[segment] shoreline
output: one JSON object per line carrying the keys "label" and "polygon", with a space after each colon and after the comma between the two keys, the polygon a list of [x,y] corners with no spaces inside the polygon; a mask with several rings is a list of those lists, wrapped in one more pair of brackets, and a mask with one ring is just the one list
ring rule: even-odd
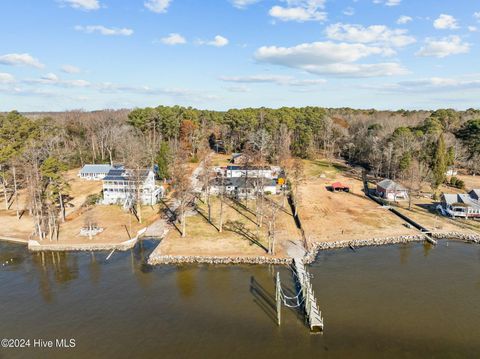
{"label": "shoreline", "polygon": [[[292,263],[294,257],[273,257],[265,255],[256,256],[202,255],[162,255],[153,250],[146,261],[150,265],[157,265],[174,264],[178,265],[187,264],[221,264],[236,265],[240,264],[257,265],[283,265]],[[327,242],[315,242],[310,244],[311,249],[301,258],[306,265],[313,263],[318,255],[321,251],[339,249],[351,247],[363,247],[401,244],[425,241],[425,234],[418,234],[416,235],[406,235],[391,237],[376,238],[356,240],[347,240]],[[12,243],[27,245],[28,250],[33,252],[50,251],[109,251],[114,250],[125,251],[133,248],[138,241],[140,236],[144,234],[144,230],[138,233],[137,237],[118,243],[96,243],[60,244],[55,243],[49,244],[42,244],[34,240],[19,240],[0,236],[0,240]],[[476,243],[480,244],[480,234],[467,234],[459,232],[448,232],[444,233],[431,233],[432,238],[441,240],[446,239],[461,241],[468,243]],[[145,238],[150,238],[160,240],[164,237],[145,236]]]}
{"label": "shoreline", "polygon": [[[224,264],[235,265],[239,264],[262,265],[266,265],[291,264],[294,258],[290,257],[247,256],[206,256],[184,255],[160,255],[152,253],[146,262],[150,265],[155,265],[174,264],[178,265],[187,264]],[[301,258],[305,264],[309,264],[313,263],[320,252],[326,250],[340,249],[350,247],[371,247],[387,245],[404,244],[408,243],[425,241],[425,234],[420,234],[416,235],[406,235],[394,237],[377,238],[358,240],[351,240],[328,242],[316,242],[311,244],[312,249]],[[435,233],[431,236],[436,239],[448,239],[462,241],[468,243],[480,243],[480,235],[472,234],[466,234],[458,232],[451,232],[447,233]]]}
{"label": "shoreline", "polygon": [[28,241],[28,250],[33,252],[54,251],[60,252],[79,251],[107,251],[114,250],[125,251],[134,247],[138,239],[139,238],[135,237],[131,239],[123,242],[117,243],[90,243],[68,244],[41,244],[37,241],[31,240]]}

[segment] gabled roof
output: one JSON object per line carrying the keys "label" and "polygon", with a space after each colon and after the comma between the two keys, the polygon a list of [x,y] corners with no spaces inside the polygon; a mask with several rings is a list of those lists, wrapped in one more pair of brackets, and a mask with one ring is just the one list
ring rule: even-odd
{"label": "gabled roof", "polygon": [[449,205],[456,206],[470,207],[473,208],[480,209],[480,204],[467,194],[443,194],[443,198],[445,202]]}
{"label": "gabled roof", "polygon": [[248,171],[259,170],[271,170],[271,167],[267,166],[246,166],[234,165],[230,165],[226,167],[228,169],[226,170],[237,171],[243,171],[250,170]]}
{"label": "gabled roof", "polygon": [[383,189],[388,190],[400,191],[404,191],[406,190],[404,187],[390,179],[385,179],[380,182],[376,185]]}
{"label": "gabled roof", "polygon": [[469,193],[470,196],[476,200],[480,200],[480,189],[472,189]]}
{"label": "gabled roof", "polygon": [[[107,175],[103,180],[106,181],[121,181],[136,180],[138,176],[131,177],[135,174],[136,170],[127,169],[121,168],[113,168],[109,171]],[[142,169],[138,174],[140,179],[143,180],[148,176],[151,170],[149,169]]]}
{"label": "gabled roof", "polygon": [[[257,178],[253,177],[248,178],[248,183],[247,178],[243,177],[227,177],[223,179],[223,185],[226,187],[232,186],[238,188],[250,188],[254,187],[256,183],[260,183],[264,186],[276,186],[276,180],[269,179],[262,177]],[[222,186],[222,178],[217,177],[212,180],[212,184],[218,186]]]}
{"label": "gabled roof", "polygon": [[112,167],[111,165],[107,164],[86,164],[88,165],[84,165],[84,166],[80,172],[82,174],[101,174],[108,173]]}

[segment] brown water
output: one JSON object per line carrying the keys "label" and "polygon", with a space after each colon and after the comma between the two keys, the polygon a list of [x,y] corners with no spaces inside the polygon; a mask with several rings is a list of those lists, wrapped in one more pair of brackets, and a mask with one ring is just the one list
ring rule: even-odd
{"label": "brown water", "polygon": [[[443,241],[437,247],[415,244],[323,252],[309,269],[314,276],[313,283],[325,321],[325,334],[312,336],[304,325],[302,317],[292,310],[284,308],[281,328],[276,326],[270,297],[273,293],[273,273],[279,269],[285,286],[293,288],[291,272],[285,267],[225,266],[165,266],[152,268],[144,264],[144,258],[155,244],[147,241],[131,252],[115,253],[109,261],[105,261],[106,253],[32,254],[19,246],[0,243],[0,338],[54,339],[59,338],[76,339],[75,349],[0,349],[0,358],[308,358],[480,358],[480,246]],[[13,264],[1,265],[13,257]]]}

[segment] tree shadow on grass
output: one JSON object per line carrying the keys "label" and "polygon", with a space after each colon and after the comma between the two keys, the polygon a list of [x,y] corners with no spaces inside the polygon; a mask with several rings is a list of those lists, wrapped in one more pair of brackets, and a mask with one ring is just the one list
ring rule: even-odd
{"label": "tree shadow on grass", "polygon": [[213,226],[218,232],[219,230],[219,228],[210,220],[208,218],[204,211],[198,206],[196,206],[196,211],[204,218],[206,222]]}
{"label": "tree shadow on grass", "polygon": [[240,235],[250,241],[251,243],[256,245],[263,249],[266,253],[268,253],[268,249],[260,243],[258,239],[255,234],[250,231],[246,228],[245,224],[239,221],[230,221],[230,220],[225,223],[225,229],[232,232]]}

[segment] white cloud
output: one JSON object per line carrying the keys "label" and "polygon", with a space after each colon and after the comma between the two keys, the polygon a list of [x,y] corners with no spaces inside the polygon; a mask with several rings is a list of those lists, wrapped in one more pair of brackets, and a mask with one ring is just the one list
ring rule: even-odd
{"label": "white cloud", "polygon": [[400,5],[401,1],[402,0],[387,0],[385,3],[386,6],[395,6]]}
{"label": "white cloud", "polygon": [[433,26],[437,29],[458,29],[459,27],[457,21],[453,16],[446,14],[442,14],[434,21]]}
{"label": "white cloud", "polygon": [[39,60],[31,56],[30,54],[26,53],[21,54],[13,53],[11,54],[0,55],[0,64],[16,66],[21,65],[27,66],[31,66],[37,68],[43,68],[44,66],[43,64],[39,62]]}
{"label": "white cloud", "polygon": [[318,9],[324,9],[325,0],[285,0],[287,4],[286,7],[277,5],[272,7],[269,11],[269,15],[279,20],[284,21],[295,21],[299,22],[312,21],[325,21],[327,17],[327,13]]}
{"label": "white cloud", "polygon": [[1,73],[0,71],[0,84],[14,83],[15,81],[15,80],[14,76],[8,73]]}
{"label": "white cloud", "polygon": [[468,30],[471,32],[477,32],[478,30],[479,29],[475,26],[468,26]]}
{"label": "white cloud", "polygon": [[242,76],[236,77],[231,77],[225,76],[220,78],[222,81],[238,83],[273,83],[278,85],[291,86],[312,86],[326,83],[326,80],[322,79],[296,79],[292,76],[278,75],[261,75]]}
{"label": "white cloud", "polygon": [[125,85],[107,82],[96,84],[93,86],[101,92],[108,93],[128,93],[150,95],[166,95],[190,101],[197,102],[208,100],[217,100],[216,96],[207,94],[203,92],[179,88],[154,88],[147,86]]}
{"label": "white cloud", "polygon": [[431,56],[439,58],[443,58],[452,55],[459,54],[468,53],[470,49],[470,44],[461,41],[463,40],[458,36],[451,36],[445,37],[440,39],[426,38],[425,45],[415,54],[418,56]]}
{"label": "white cloud", "polygon": [[216,35],[213,40],[209,41],[199,40],[197,40],[197,44],[200,45],[206,45],[218,47],[222,47],[228,45],[229,41],[228,39],[220,35]]}
{"label": "white cloud", "polygon": [[76,9],[87,10],[97,10],[100,8],[100,4],[98,0],[63,0],[63,3],[67,4],[71,7]]}
{"label": "white cloud", "polygon": [[229,86],[231,87],[226,87],[226,90],[230,92],[243,93],[250,92],[250,89],[248,87],[244,86]]}
{"label": "white cloud", "polygon": [[102,25],[96,25],[82,26],[78,25],[74,27],[76,31],[80,31],[88,34],[97,32],[105,36],[128,36],[132,35],[134,31],[132,29],[126,28],[108,28]]}
{"label": "white cloud", "polygon": [[167,37],[161,38],[160,41],[164,44],[169,45],[173,45],[184,44],[187,42],[185,38],[181,35],[177,33],[170,33]]}
{"label": "white cloud", "polygon": [[352,16],[356,13],[355,12],[354,8],[350,7],[347,7],[343,12],[344,15],[348,16]]}
{"label": "white cloud", "polygon": [[149,0],[145,2],[144,1],[144,6],[149,10],[156,13],[165,13],[167,10],[171,2],[171,0]]}
{"label": "white cloud", "polygon": [[260,1],[262,0],[231,0],[232,5],[237,8],[239,9],[243,9],[247,7]]}
{"label": "white cloud", "polygon": [[90,87],[91,83],[87,81],[79,79],[73,80],[64,80],[60,78],[54,73],[49,73],[42,75],[39,79],[35,79],[25,80],[23,82],[31,84],[39,84],[56,86],[67,87]]}
{"label": "white cloud", "polygon": [[480,20],[480,12],[475,12],[473,15],[473,17],[477,19],[478,20]]}
{"label": "white cloud", "polygon": [[61,68],[62,71],[69,74],[75,74],[81,72],[81,69],[73,65],[65,64],[67,65],[63,65]]}
{"label": "white cloud", "polygon": [[334,40],[358,43],[370,43],[384,46],[403,47],[416,42],[415,38],[408,35],[408,31],[403,29],[391,29],[384,25],[374,25],[366,27],[361,25],[336,23],[338,24],[333,24],[327,27],[326,32],[327,37]]}
{"label": "white cloud", "polygon": [[373,0],[373,3],[378,4],[384,4],[386,6],[393,7],[391,6],[396,6],[400,5],[400,4],[402,0]]}
{"label": "white cloud", "polygon": [[398,24],[407,24],[409,22],[413,21],[413,18],[409,16],[408,16],[403,15],[399,17],[396,22]]}
{"label": "white cloud", "polygon": [[258,49],[255,54],[255,58],[259,61],[303,70],[310,73],[317,74],[327,74],[348,77],[370,77],[381,76],[402,75],[408,72],[403,66],[395,62],[364,64],[355,63],[357,61],[373,55],[380,56],[390,55],[390,51],[381,47],[369,46],[362,44],[335,43],[328,41],[326,42],[320,42],[306,43],[291,47],[264,46]]}
{"label": "white cloud", "polygon": [[469,89],[480,89],[480,79],[478,75],[471,75],[467,76],[461,76],[457,78],[434,77],[409,80],[391,84],[375,85],[368,85],[363,87],[390,92],[400,92],[409,91],[426,93],[425,91],[435,92],[448,91],[453,91]]}

